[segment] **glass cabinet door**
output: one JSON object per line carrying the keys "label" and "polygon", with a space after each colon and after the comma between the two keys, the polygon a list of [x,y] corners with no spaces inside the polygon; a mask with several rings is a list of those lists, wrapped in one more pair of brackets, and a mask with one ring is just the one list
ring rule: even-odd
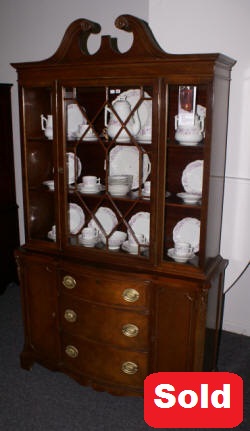
{"label": "glass cabinet door", "polygon": [[165,224],[163,256],[163,260],[197,265],[203,248],[202,225],[202,210],[205,204],[206,191],[203,179],[204,162],[206,142],[206,124],[208,97],[208,89],[206,85],[197,85],[182,83],[178,85],[168,85],[168,121],[166,183]]}
{"label": "glass cabinet door", "polygon": [[68,246],[79,247],[86,250],[97,249],[110,253],[128,254],[148,258],[150,254],[151,180],[152,164],[152,87],[144,86],[106,86],[67,86],[63,88],[65,154],[67,178],[67,203],[66,216],[67,242]]}
{"label": "glass cabinet door", "polygon": [[24,87],[22,90],[23,106],[24,136],[24,157],[26,181],[27,186],[25,192],[26,230],[26,241],[40,240],[52,243],[56,241],[56,235],[55,174],[54,162],[55,156],[54,132],[52,110],[53,88],[49,87]]}

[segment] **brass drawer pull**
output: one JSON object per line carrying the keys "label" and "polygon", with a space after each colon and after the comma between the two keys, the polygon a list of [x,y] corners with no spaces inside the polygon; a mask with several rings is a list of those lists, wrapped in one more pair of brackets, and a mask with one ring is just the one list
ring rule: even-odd
{"label": "brass drawer pull", "polygon": [[63,282],[62,280],[63,285],[68,289],[72,289],[75,288],[76,284],[76,280],[72,277],[68,275],[67,275],[63,277]]}
{"label": "brass drawer pull", "polygon": [[77,357],[79,353],[78,349],[75,346],[69,345],[67,346],[66,347],[65,352],[68,356],[72,358],[76,358]]}
{"label": "brass drawer pull", "polygon": [[133,324],[125,324],[124,326],[123,324],[122,331],[123,335],[127,336],[128,337],[135,337],[137,336],[139,332],[139,328],[135,325]]}
{"label": "brass drawer pull", "polygon": [[76,321],[77,319],[77,315],[75,311],[70,309],[66,309],[64,313],[64,317],[68,322],[72,322],[72,323]]}
{"label": "brass drawer pull", "polygon": [[123,299],[128,302],[136,302],[139,298],[139,293],[136,289],[130,288],[128,288],[124,290],[122,294]]}
{"label": "brass drawer pull", "polygon": [[122,364],[122,370],[125,374],[129,374],[131,375],[136,374],[139,368],[137,364],[133,362],[127,361]]}

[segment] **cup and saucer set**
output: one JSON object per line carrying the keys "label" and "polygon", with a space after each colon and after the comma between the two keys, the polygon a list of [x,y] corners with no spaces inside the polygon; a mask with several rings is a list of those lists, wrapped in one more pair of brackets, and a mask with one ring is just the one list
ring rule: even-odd
{"label": "cup and saucer set", "polygon": [[186,242],[179,242],[175,243],[174,248],[169,249],[168,252],[168,256],[175,260],[176,262],[185,263],[189,260],[193,258],[195,255],[193,248],[190,243]]}
{"label": "cup and saucer set", "polygon": [[180,263],[184,263],[194,258],[196,253],[199,251],[200,233],[200,220],[190,217],[185,217],[178,222],[175,226],[173,230],[173,237],[174,247],[169,249],[168,250],[167,255],[175,261]]}
{"label": "cup and saucer set", "polygon": [[103,188],[103,187],[100,182],[100,178],[99,178],[96,176],[92,175],[82,176],[82,182],[77,185],[78,190],[82,193],[89,194],[95,194],[100,192]]}

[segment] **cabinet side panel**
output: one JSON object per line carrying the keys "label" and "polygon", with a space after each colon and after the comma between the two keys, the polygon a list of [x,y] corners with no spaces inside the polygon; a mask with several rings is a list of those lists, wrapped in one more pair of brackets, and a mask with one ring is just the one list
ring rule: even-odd
{"label": "cabinet side panel", "polygon": [[208,257],[214,257],[219,254],[220,248],[221,227],[223,202],[225,165],[226,150],[227,132],[228,108],[229,81],[223,78],[215,77],[214,82],[213,118],[212,119],[213,124],[212,129],[212,140],[210,164],[210,175],[209,188],[208,205],[207,228],[206,255]]}
{"label": "cabinet side panel", "polygon": [[204,357],[204,370],[209,371],[214,370],[216,367],[218,352],[223,313],[224,297],[223,293],[224,277],[224,273],[218,273],[211,281],[211,286],[209,290],[208,297],[207,307],[206,326],[206,337]]}
{"label": "cabinet side panel", "polygon": [[183,287],[179,286],[171,286],[166,282],[165,286],[159,286],[157,294],[157,313],[156,317],[157,345],[156,371],[192,371],[194,338],[195,316],[195,291],[184,284]]}

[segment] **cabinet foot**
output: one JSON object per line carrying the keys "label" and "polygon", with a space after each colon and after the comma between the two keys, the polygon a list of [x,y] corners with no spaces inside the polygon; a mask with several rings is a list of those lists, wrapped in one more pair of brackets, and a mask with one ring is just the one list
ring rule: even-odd
{"label": "cabinet foot", "polygon": [[22,352],[20,356],[20,364],[22,368],[28,370],[28,372],[32,368],[35,361],[31,353],[27,352]]}

